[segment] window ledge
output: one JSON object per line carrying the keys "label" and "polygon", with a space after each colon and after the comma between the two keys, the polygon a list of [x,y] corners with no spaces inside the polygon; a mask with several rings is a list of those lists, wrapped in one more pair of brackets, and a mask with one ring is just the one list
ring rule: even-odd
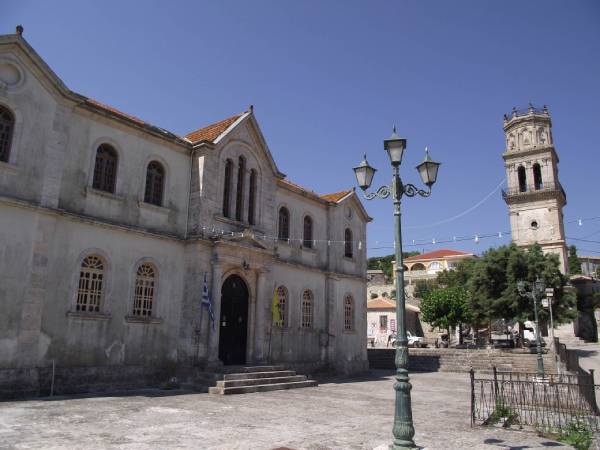
{"label": "window ledge", "polygon": [[5,170],[8,172],[12,172],[14,173],[18,172],[19,168],[17,165],[11,163],[0,161],[0,170]]}
{"label": "window ledge", "polygon": [[66,314],[68,318],[87,320],[98,320],[105,321],[111,319],[111,315],[103,313],[85,312],[72,311],[68,311]]}
{"label": "window ledge", "polygon": [[87,186],[85,190],[86,195],[92,194],[93,195],[100,196],[121,202],[122,202],[126,199],[123,196],[100,190]]}
{"label": "window ledge", "polygon": [[139,201],[138,202],[138,206],[143,209],[146,209],[157,212],[159,213],[168,215],[171,211],[171,209],[163,206],[159,206],[154,204],[148,203],[141,200]]}
{"label": "window ledge", "polygon": [[355,262],[355,258],[353,257],[343,256],[343,259],[350,262]]}
{"label": "window ledge", "polygon": [[156,317],[142,317],[130,315],[126,316],[125,317],[125,321],[129,323],[151,324],[160,324],[164,321],[160,318]]}

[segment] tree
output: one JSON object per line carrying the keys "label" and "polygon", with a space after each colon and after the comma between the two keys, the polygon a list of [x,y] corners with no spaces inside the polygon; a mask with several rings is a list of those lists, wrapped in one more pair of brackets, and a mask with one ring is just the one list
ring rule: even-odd
{"label": "tree", "polygon": [[457,287],[461,286],[466,287],[473,274],[474,269],[477,261],[474,257],[461,260],[453,270],[444,270],[438,274],[437,281],[440,286],[447,287]]}
{"label": "tree", "polygon": [[[568,279],[560,272],[558,256],[553,254],[544,254],[539,244],[534,244],[528,250],[524,250],[511,243],[510,245],[488,250],[474,267],[473,274],[469,282],[469,289],[471,296],[471,308],[474,313],[474,319],[478,324],[495,319],[518,320],[518,321],[533,320],[533,305],[529,299],[520,295],[517,288],[517,282],[522,279],[533,283],[538,277],[544,281],[547,287],[554,288],[553,310],[554,320],[557,324],[571,320],[574,316],[575,297],[572,292],[564,289]],[[540,312],[540,320],[544,321],[548,320],[548,312],[541,307]]]}
{"label": "tree", "polygon": [[423,299],[422,298],[426,297],[429,293],[437,288],[438,284],[436,280],[417,280],[415,286],[414,293],[414,297]]}
{"label": "tree", "polygon": [[600,278],[600,267],[596,268],[596,277],[599,278]]}
{"label": "tree", "polygon": [[420,306],[423,321],[427,322],[432,326],[448,330],[449,343],[450,341],[450,329],[458,326],[460,330],[460,342],[462,345],[462,324],[469,323],[472,319],[472,315],[469,303],[469,295],[467,291],[464,287],[448,287],[446,288],[438,288],[428,293],[423,299]]}
{"label": "tree", "polygon": [[577,253],[577,249],[575,245],[571,245],[569,248],[568,265],[568,270],[571,275],[580,274],[582,273],[581,266],[581,261],[578,257]]}

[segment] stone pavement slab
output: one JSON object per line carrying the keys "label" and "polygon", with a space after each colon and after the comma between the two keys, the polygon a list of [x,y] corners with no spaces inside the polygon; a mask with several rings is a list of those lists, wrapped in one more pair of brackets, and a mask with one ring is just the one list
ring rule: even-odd
{"label": "stone pavement slab", "polygon": [[[394,408],[393,376],[390,371],[372,371],[369,376],[351,380],[328,380],[318,387],[230,396],[164,391],[147,391],[124,395],[43,399],[0,403],[0,448],[15,449],[210,449],[274,449],[278,448],[322,450],[327,449],[361,449],[386,448],[390,442]],[[413,412],[416,429],[416,443],[427,449],[526,449],[571,448],[530,433],[494,428],[471,428],[469,421],[469,385],[468,374],[437,373],[413,373]]]}

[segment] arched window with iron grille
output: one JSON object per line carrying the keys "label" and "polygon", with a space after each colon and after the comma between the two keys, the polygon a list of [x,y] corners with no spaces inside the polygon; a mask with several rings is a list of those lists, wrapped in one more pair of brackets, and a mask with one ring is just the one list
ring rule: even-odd
{"label": "arched window with iron grille", "polygon": [[312,291],[308,290],[303,291],[302,304],[302,317],[301,328],[313,328],[313,299],[314,297]]}
{"label": "arched window with iron grille", "polygon": [[354,303],[353,299],[351,295],[347,295],[344,299],[344,331],[352,331],[354,328]]}
{"label": "arched window with iron grille", "polygon": [[156,286],[156,268],[151,264],[146,263],[139,266],[136,273],[134,298],[133,307],[133,315],[139,317],[148,318],[152,317],[155,300]]}
{"label": "arched window with iron grille", "polygon": [[278,303],[280,316],[279,323],[274,324],[278,326],[284,328],[288,326],[287,314],[288,294],[288,289],[282,285],[277,288]]}
{"label": "arched window with iron grille", "polygon": [[92,188],[111,193],[115,192],[118,158],[117,153],[113,147],[107,144],[102,144],[97,148]]}
{"label": "arched window with iron grille", "polygon": [[101,304],[103,298],[104,276],[104,263],[100,257],[96,255],[90,255],[83,260],[81,264],[79,278],[77,298],[75,307],[77,312],[100,312]]}
{"label": "arched window with iron grille", "polygon": [[163,197],[165,173],[163,165],[156,161],[152,161],[147,165],[146,179],[146,183],[144,197],[144,202],[160,206],[161,206],[163,201]]}

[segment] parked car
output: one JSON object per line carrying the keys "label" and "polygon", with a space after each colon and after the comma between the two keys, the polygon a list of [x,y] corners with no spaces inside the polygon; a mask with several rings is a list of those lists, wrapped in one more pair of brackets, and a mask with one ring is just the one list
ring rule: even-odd
{"label": "parked car", "polygon": [[[423,337],[416,336],[411,334],[408,330],[407,333],[408,347],[423,348],[427,346],[425,342],[424,341]],[[388,343],[392,342],[392,346],[395,343],[396,339],[396,334],[391,334],[388,339]]]}

